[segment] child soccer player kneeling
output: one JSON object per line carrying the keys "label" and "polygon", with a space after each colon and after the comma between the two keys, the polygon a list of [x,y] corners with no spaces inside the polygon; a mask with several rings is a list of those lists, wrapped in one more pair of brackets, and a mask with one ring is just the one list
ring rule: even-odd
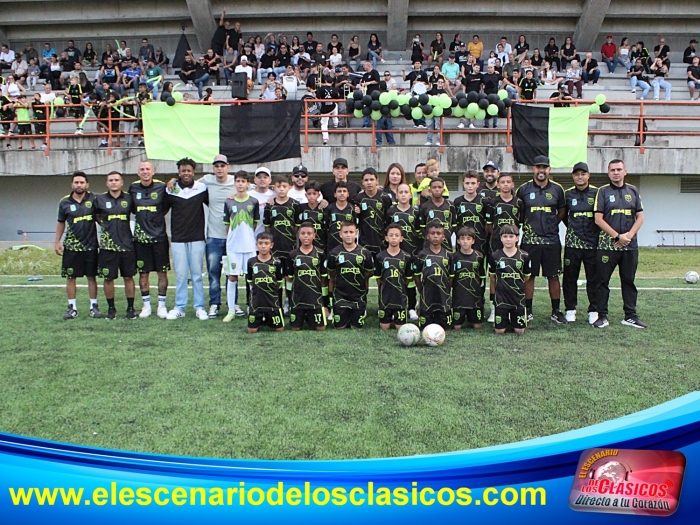
{"label": "child soccer player kneeling", "polygon": [[508,326],[512,326],[516,334],[522,335],[526,327],[525,291],[523,286],[530,273],[530,263],[528,254],[517,248],[518,234],[518,229],[516,225],[506,224],[500,228],[500,236],[503,247],[493,252],[490,257],[490,278],[495,287],[495,333],[501,335],[505,333]]}
{"label": "child soccer player kneeling", "polygon": [[282,263],[272,255],[273,239],[272,234],[264,232],[257,236],[257,255],[248,259],[246,276],[247,286],[248,320],[247,333],[257,333],[259,328],[264,325],[272,327],[274,331],[280,332],[284,330],[284,318],[280,302],[280,282],[284,277],[284,269]]}
{"label": "child soccer player kneeling", "polygon": [[475,230],[470,227],[462,227],[457,233],[457,242],[460,248],[454,255],[454,279],[452,295],[453,321],[454,329],[459,330],[465,321],[471,323],[475,329],[481,329],[483,321],[482,316],[485,273],[484,255],[473,248],[477,239]]}
{"label": "child soccer player kneeling", "polygon": [[439,224],[431,224],[427,230],[427,236],[428,246],[417,255],[414,267],[414,277],[420,296],[420,312],[419,327],[423,329],[426,325],[436,323],[447,331],[452,323],[451,315],[452,303],[453,254],[444,248],[443,243],[445,237],[444,228]]}
{"label": "child soccer player kneeling", "polygon": [[407,285],[411,275],[413,260],[410,254],[401,249],[403,238],[401,227],[396,224],[390,224],[386,230],[386,240],[388,247],[377,254],[375,261],[375,270],[379,291],[379,309],[378,314],[380,326],[384,331],[390,329],[392,324],[397,328],[406,323],[408,310]]}

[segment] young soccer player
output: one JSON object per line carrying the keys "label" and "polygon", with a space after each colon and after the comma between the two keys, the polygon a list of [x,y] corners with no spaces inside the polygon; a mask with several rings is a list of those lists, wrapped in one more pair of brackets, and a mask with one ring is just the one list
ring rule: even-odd
{"label": "young soccer player", "polygon": [[325,210],[325,223],[327,226],[327,237],[326,254],[328,254],[334,249],[342,244],[342,240],[340,234],[343,222],[352,222],[357,224],[357,214],[354,208],[349,202],[349,188],[347,182],[343,181],[336,182],[334,193],[336,202],[330,204]]}
{"label": "young soccer player", "polygon": [[513,327],[516,334],[523,335],[527,322],[527,316],[525,306],[525,282],[530,274],[530,263],[528,254],[517,248],[518,235],[519,231],[517,226],[512,224],[505,224],[499,231],[503,247],[493,252],[490,257],[489,270],[492,287],[495,291],[495,322],[494,329],[495,333],[500,335],[504,334],[509,326]]}
{"label": "young soccer player", "polygon": [[[258,167],[254,174],[254,189],[249,189],[248,194],[258,200],[259,204],[259,213],[261,220],[264,216],[264,210],[266,205],[272,198],[276,196],[275,192],[270,187],[272,181],[270,171],[267,167]],[[262,220],[258,223],[255,233],[256,236],[266,230]]]}
{"label": "young soccer player", "polygon": [[472,227],[461,227],[457,233],[457,241],[459,248],[454,255],[454,278],[452,294],[453,322],[455,330],[459,330],[465,322],[471,323],[475,329],[482,329],[482,316],[485,276],[484,254],[473,249],[478,237]]}
{"label": "young soccer player", "polygon": [[478,193],[479,181],[479,177],[477,172],[473,170],[468,170],[463,177],[463,185],[465,194],[456,198],[454,204],[456,215],[456,228],[470,227],[474,230],[475,238],[474,249],[484,255],[488,252],[486,244],[487,236],[486,228],[490,217],[490,206],[486,197],[482,196]]}
{"label": "young soccer player", "polygon": [[236,190],[236,194],[231,198],[227,198],[224,204],[224,222],[228,227],[225,262],[225,271],[228,276],[227,285],[227,298],[228,312],[222,322],[231,322],[234,317],[241,317],[245,314],[238,304],[238,278],[246,272],[248,259],[254,256],[256,244],[254,232],[259,220],[259,210],[258,201],[247,193],[250,180],[248,172],[241,170],[234,175]]}
{"label": "young soccer player", "polygon": [[435,323],[447,330],[452,323],[451,315],[452,303],[453,254],[445,249],[443,243],[445,234],[442,226],[438,224],[431,224],[427,230],[427,236],[428,246],[417,254],[414,266],[414,277],[420,296],[420,316],[419,325],[421,329],[430,324]]}
{"label": "young soccer player", "polygon": [[420,227],[423,232],[427,232],[427,228],[432,225],[437,224],[441,226],[444,230],[443,241],[443,245],[450,253],[453,249],[451,238],[456,216],[453,204],[444,197],[445,181],[440,177],[431,179],[430,184],[431,199],[420,207],[419,217]]}
{"label": "young soccer player", "polygon": [[326,248],[326,231],[325,212],[319,207],[321,199],[320,184],[310,179],[305,185],[306,203],[300,204],[300,213],[297,222],[300,224],[306,222],[310,223],[314,226],[315,232],[313,245],[323,253]]}
{"label": "young soccer player", "polygon": [[368,280],[372,276],[374,269],[372,254],[369,250],[357,244],[357,225],[353,222],[343,222],[341,228],[342,245],[335,248],[328,254],[327,265],[329,276],[329,293],[332,298],[331,305],[333,309],[335,328],[342,329],[349,325],[353,328],[362,328],[364,324],[367,301]]}
{"label": "young soccer player", "polygon": [[287,283],[287,289],[291,291],[290,328],[294,331],[300,330],[305,322],[310,328],[323,332],[326,328],[326,317],[323,310],[323,301],[328,292],[327,283],[327,275],[324,252],[315,245],[316,230],[314,224],[310,222],[302,222],[298,231],[299,247],[290,253],[286,269]]}
{"label": "young soccer player", "polygon": [[400,248],[403,240],[402,230],[399,225],[392,223],[386,228],[386,241],[389,246],[375,257],[375,270],[379,291],[379,307],[378,314],[380,327],[384,330],[390,329],[392,325],[397,328],[406,323],[408,306],[407,293],[407,285],[412,276],[413,256]]}
{"label": "young soccer player", "polygon": [[280,283],[284,277],[284,267],[281,261],[273,256],[272,251],[274,245],[272,233],[264,232],[258,235],[256,245],[259,254],[248,259],[246,277],[246,284],[248,311],[248,318],[247,333],[256,333],[261,326],[269,326],[275,331],[280,332],[284,330],[284,318],[280,303]]}
{"label": "young soccer player", "polygon": [[382,248],[385,235],[385,229],[388,222],[388,211],[392,205],[391,197],[378,188],[378,176],[376,170],[370,167],[365,169],[362,174],[362,182],[364,190],[358,193],[353,201],[356,212],[359,218],[359,244],[371,252],[374,257]]}

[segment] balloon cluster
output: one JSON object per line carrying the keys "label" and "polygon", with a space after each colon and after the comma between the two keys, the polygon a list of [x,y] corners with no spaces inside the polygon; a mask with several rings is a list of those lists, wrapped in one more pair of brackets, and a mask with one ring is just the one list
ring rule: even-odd
{"label": "balloon cluster", "polygon": [[598,94],[595,98],[595,103],[589,107],[590,113],[595,114],[600,112],[605,114],[610,112],[611,107],[606,101],[606,96],[603,94]]}
{"label": "balloon cluster", "polygon": [[173,91],[170,96],[166,98],[166,104],[170,106],[174,106],[176,102],[181,102],[183,98],[183,93],[178,91]]}
{"label": "balloon cluster", "polygon": [[346,101],[346,109],[348,113],[352,112],[356,118],[370,117],[374,120],[378,120],[383,117],[398,117],[403,115],[407,120],[447,116],[474,118],[478,120],[484,120],[487,116],[505,118],[512,103],[505,90],[501,90],[496,94],[487,95],[483,93],[473,92],[466,93],[461,92],[452,97],[444,93],[436,96],[426,94],[416,95],[400,94],[394,90],[382,93],[375,91],[366,96],[359,88]]}

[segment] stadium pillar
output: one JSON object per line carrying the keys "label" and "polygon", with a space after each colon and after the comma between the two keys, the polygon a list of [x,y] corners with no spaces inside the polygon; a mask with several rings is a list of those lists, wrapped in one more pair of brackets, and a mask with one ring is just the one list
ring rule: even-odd
{"label": "stadium pillar", "polygon": [[576,44],[577,49],[585,51],[592,51],[597,37],[600,32],[607,11],[610,4],[610,0],[584,0],[583,4],[581,17],[579,19],[574,32],[573,40]]}
{"label": "stadium pillar", "polygon": [[216,29],[217,25],[213,18],[211,0],[186,0],[200,49],[200,52],[204,53],[210,45],[211,39]]}
{"label": "stadium pillar", "polygon": [[387,23],[387,46],[389,50],[405,51],[407,47],[406,42],[407,35],[408,17],[409,0],[388,0]]}

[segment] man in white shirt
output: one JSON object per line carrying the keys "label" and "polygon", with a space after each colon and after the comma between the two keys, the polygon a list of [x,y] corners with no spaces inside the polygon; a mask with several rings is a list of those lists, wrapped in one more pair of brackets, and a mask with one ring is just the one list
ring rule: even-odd
{"label": "man in white shirt", "polygon": [[[276,196],[276,193],[270,188],[271,180],[271,173],[269,169],[265,167],[260,167],[255,171],[254,178],[255,186],[248,189],[248,194],[258,200],[259,206],[260,217],[262,217],[266,203],[272,198]],[[260,219],[254,233],[255,237],[266,230],[261,219]]]}
{"label": "man in white shirt", "polygon": [[235,73],[245,72],[247,76],[248,80],[253,80],[253,68],[248,65],[248,58],[244,55],[240,55],[240,63],[235,68]]}
{"label": "man in white shirt", "polygon": [[[512,47],[505,36],[504,36],[500,38],[500,43],[503,47],[503,48],[502,52],[508,55],[512,53]],[[501,51],[496,48],[496,52],[497,54]]]}
{"label": "man in white shirt", "polygon": [[12,63],[15,59],[15,55],[14,51],[10,50],[8,44],[4,44],[1,46],[0,57],[0,73],[4,69],[10,69]]}

